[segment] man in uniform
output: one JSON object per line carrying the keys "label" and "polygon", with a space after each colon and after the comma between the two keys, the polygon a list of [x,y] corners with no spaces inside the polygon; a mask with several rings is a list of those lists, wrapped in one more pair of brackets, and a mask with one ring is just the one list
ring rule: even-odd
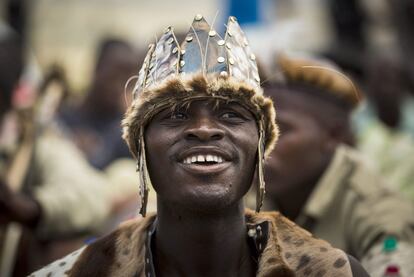
{"label": "man in uniform", "polygon": [[403,276],[412,276],[414,272],[412,260],[414,256],[414,210],[409,202],[389,190],[380,176],[372,170],[366,161],[352,146],[353,136],[350,124],[351,113],[361,100],[361,96],[351,81],[333,65],[324,61],[302,56],[292,56],[280,55],[277,63],[281,79],[275,81],[266,89],[266,93],[273,99],[278,112],[277,119],[281,134],[278,144],[266,164],[267,198],[266,209],[277,209],[304,228],[360,259],[372,276],[382,276],[388,271],[400,270]]}

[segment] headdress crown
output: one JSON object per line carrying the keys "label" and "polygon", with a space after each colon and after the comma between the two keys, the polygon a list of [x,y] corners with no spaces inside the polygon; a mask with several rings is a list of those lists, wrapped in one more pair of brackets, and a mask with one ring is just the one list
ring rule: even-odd
{"label": "headdress crown", "polygon": [[141,69],[139,73],[138,78],[134,91],[134,97],[143,90],[156,85],[171,76],[182,75],[189,73],[196,73],[209,74],[216,73],[224,77],[233,77],[249,84],[256,88],[260,88],[260,80],[255,55],[251,52],[248,41],[240,27],[235,17],[229,17],[224,39],[209,25],[202,15],[196,15],[190,29],[181,45],[179,43],[176,38],[172,27],[168,27],[162,36],[155,44],[151,44]]}

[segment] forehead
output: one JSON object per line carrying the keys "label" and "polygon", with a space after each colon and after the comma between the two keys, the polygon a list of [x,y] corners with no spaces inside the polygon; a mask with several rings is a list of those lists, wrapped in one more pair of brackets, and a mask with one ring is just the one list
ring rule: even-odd
{"label": "forehead", "polygon": [[201,109],[213,112],[218,111],[225,109],[234,109],[240,112],[246,113],[254,117],[253,113],[245,106],[240,103],[236,101],[222,100],[224,99],[210,97],[210,98],[195,100],[183,101],[162,110],[158,113],[162,113],[176,111],[198,111]]}
{"label": "forehead", "polygon": [[310,116],[317,119],[321,116],[338,113],[340,108],[335,105],[327,100],[322,98],[317,95],[314,95],[314,92],[301,89],[287,88],[272,88],[267,90],[267,94],[271,97],[274,103],[276,110],[277,114],[282,112],[287,113],[293,113],[297,114]]}

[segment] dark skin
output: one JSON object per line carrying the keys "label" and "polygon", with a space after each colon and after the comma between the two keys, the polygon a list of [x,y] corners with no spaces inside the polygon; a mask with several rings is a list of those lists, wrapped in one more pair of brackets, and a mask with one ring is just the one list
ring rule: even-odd
{"label": "dark skin", "polygon": [[[28,227],[35,227],[40,219],[41,215],[41,209],[39,203],[31,197],[27,195],[20,193],[12,191],[4,178],[0,178],[0,225],[4,225],[8,224],[12,222],[17,222],[24,225]],[[0,132],[2,132],[2,125],[5,112],[0,118]]]}
{"label": "dark skin", "polygon": [[[342,126],[339,120],[332,119],[330,114],[327,114],[327,110],[334,112],[333,107],[328,107],[322,102],[313,102],[312,96],[292,91],[274,91],[270,93],[275,102],[277,113],[277,122],[280,129],[280,135],[277,146],[270,156],[266,163],[266,172],[265,176],[267,188],[267,197],[271,198],[283,214],[293,221],[298,217],[317,183],[327,168],[335,152],[336,147],[348,137],[345,131],[346,127]],[[329,119],[323,121],[321,116]]]}
{"label": "dark skin", "polygon": [[[254,175],[258,141],[258,131],[255,119],[249,111],[237,104],[222,104],[217,108],[209,101],[194,101],[189,108],[175,111],[165,110],[156,115],[148,125],[145,136],[149,171],[154,188],[157,192],[157,216],[158,220],[153,249],[156,272],[157,276],[255,276],[256,266],[252,258],[247,242],[243,197],[247,193]],[[215,155],[222,158],[222,162],[216,163],[198,162],[187,164],[183,162],[189,157],[200,155]]]}
{"label": "dark skin", "polygon": [[41,210],[39,204],[32,198],[23,194],[19,193],[13,193],[6,184],[2,181],[0,181],[0,224],[3,225],[13,222],[17,222],[24,225],[28,227],[35,227],[40,218]]}

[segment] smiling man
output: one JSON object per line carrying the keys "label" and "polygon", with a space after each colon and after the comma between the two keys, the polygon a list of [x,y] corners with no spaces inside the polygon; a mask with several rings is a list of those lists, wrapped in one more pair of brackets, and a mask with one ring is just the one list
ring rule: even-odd
{"label": "smiling man", "polygon": [[[264,159],[273,147],[277,137],[274,109],[271,100],[263,96],[254,55],[250,51],[248,43],[235,18],[230,18],[224,40],[209,26],[202,16],[197,15],[190,31],[180,47],[171,28],[167,29],[155,46],[151,46],[139,75],[132,103],[123,122],[125,139],[137,161],[143,202],[141,213],[144,217],[126,223],[113,233],[32,275],[65,274],[72,276],[306,276],[313,274],[320,276],[367,276],[359,264],[340,250],[333,248],[326,242],[314,238],[308,233],[277,213],[259,213],[264,193],[263,164]],[[256,175],[258,188],[256,213],[244,209],[243,197],[249,189]],[[146,201],[150,184],[157,192],[157,214],[146,215]]]}

